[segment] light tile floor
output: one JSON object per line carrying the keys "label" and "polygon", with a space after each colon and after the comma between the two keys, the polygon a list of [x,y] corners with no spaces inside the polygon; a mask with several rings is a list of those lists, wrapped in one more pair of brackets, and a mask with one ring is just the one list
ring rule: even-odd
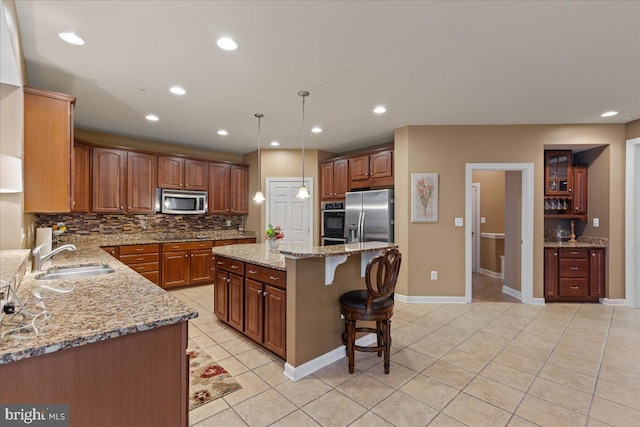
{"label": "light tile floor", "polygon": [[549,304],[544,307],[509,303],[477,302],[468,305],[440,304],[413,305],[397,303],[393,320],[393,350],[390,375],[384,375],[380,359],[375,354],[356,353],[356,373],[349,375],[345,358],[296,383],[283,377],[283,362],[217,320],[213,314],[213,286],[209,285],[173,290],[172,294],[198,310],[201,315],[189,324],[190,338],[209,353],[242,384],[243,389],[190,411],[190,424],[197,427],[214,426],[414,426],[640,426],[640,310],[594,304]]}

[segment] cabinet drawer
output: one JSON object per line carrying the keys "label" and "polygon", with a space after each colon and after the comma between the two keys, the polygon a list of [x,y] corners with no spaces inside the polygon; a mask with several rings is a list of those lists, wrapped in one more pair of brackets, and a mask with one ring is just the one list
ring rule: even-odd
{"label": "cabinet drawer", "polygon": [[156,271],[156,273],[159,269],[159,262],[150,262],[148,263],[132,265],[129,267],[133,270],[139,273],[143,273],[147,272]]}
{"label": "cabinet drawer", "polygon": [[216,240],[215,242],[215,246],[222,246],[233,245],[237,243],[237,240],[233,239],[226,239],[224,240]]}
{"label": "cabinet drawer", "polygon": [[119,255],[128,255],[146,253],[159,253],[159,244],[150,244],[148,245],[128,245],[119,247]]}
{"label": "cabinet drawer", "polygon": [[560,277],[571,278],[575,277],[584,278],[588,277],[588,263],[587,259],[562,259],[562,257],[559,261],[560,271]]}
{"label": "cabinet drawer", "polygon": [[286,272],[278,270],[268,268],[252,264],[247,263],[246,268],[246,277],[284,289],[286,289]]}
{"label": "cabinet drawer", "polygon": [[163,243],[163,251],[166,252],[181,251],[190,250],[207,249],[212,248],[212,241],[197,241],[193,242],[171,243]]}
{"label": "cabinet drawer", "polygon": [[157,271],[152,271],[148,272],[145,272],[139,273],[143,276],[155,284],[159,286],[160,284],[159,276],[159,272]]}
{"label": "cabinet drawer", "polygon": [[588,296],[588,282],[586,278],[561,278],[559,286],[559,296],[564,297],[584,297]]}
{"label": "cabinet drawer", "polygon": [[244,262],[235,260],[219,256],[215,256],[214,261],[215,268],[235,273],[235,274],[242,275],[244,274]]}
{"label": "cabinet drawer", "polygon": [[588,248],[560,248],[559,250],[560,258],[582,258],[586,259],[588,256]]}
{"label": "cabinet drawer", "polygon": [[121,255],[119,258],[120,261],[127,265],[131,265],[136,264],[154,262],[159,262],[159,253],[143,253],[138,255]]}
{"label": "cabinet drawer", "polygon": [[244,238],[242,239],[237,239],[236,242],[238,244],[247,244],[256,243],[256,238]]}

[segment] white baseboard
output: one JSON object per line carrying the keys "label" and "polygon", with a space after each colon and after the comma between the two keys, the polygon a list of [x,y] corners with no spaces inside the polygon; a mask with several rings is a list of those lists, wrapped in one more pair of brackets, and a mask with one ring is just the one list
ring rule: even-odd
{"label": "white baseboard", "polygon": [[506,285],[503,285],[502,289],[502,293],[504,293],[521,301],[522,300],[521,296],[521,292],[510,287]]}
{"label": "white baseboard", "polygon": [[624,299],[618,299],[600,298],[599,301],[601,304],[615,306],[622,306],[626,305],[626,300]]}
{"label": "white baseboard", "polygon": [[[336,361],[346,357],[346,347],[343,345],[335,349],[298,366],[294,367],[288,363],[285,363],[284,375],[292,381],[297,381]],[[376,334],[371,333],[356,339],[356,345],[363,346],[367,346],[377,342]]]}
{"label": "white baseboard", "polygon": [[433,303],[448,303],[465,304],[466,302],[464,296],[460,297],[452,296],[409,296],[396,293],[394,297],[396,301],[406,303],[422,304]]}
{"label": "white baseboard", "polygon": [[495,272],[491,270],[483,268],[479,268],[479,273],[493,278],[500,279],[502,278],[502,273],[498,272]]}
{"label": "white baseboard", "polygon": [[531,304],[534,305],[545,305],[545,299],[543,298],[537,298],[533,297],[532,300]]}

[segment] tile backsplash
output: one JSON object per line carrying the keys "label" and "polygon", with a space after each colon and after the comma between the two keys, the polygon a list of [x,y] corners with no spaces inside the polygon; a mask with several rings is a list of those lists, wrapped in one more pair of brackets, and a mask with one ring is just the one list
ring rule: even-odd
{"label": "tile backsplash", "polygon": [[68,227],[67,233],[84,235],[101,234],[118,234],[123,233],[197,231],[228,230],[236,230],[243,225],[243,216],[209,215],[184,215],[150,214],[127,215],[119,214],[36,214],[36,227],[50,227],[54,224],[63,223]]}

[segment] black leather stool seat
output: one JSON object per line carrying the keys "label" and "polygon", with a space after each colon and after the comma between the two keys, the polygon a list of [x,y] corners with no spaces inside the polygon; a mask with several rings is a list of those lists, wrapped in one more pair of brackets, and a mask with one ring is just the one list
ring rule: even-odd
{"label": "black leather stool seat", "polygon": [[[366,290],[356,290],[345,293],[338,299],[340,304],[355,310],[366,310],[368,291]],[[395,301],[390,297],[382,297],[380,298],[373,299],[371,309],[375,311],[393,306]]]}

